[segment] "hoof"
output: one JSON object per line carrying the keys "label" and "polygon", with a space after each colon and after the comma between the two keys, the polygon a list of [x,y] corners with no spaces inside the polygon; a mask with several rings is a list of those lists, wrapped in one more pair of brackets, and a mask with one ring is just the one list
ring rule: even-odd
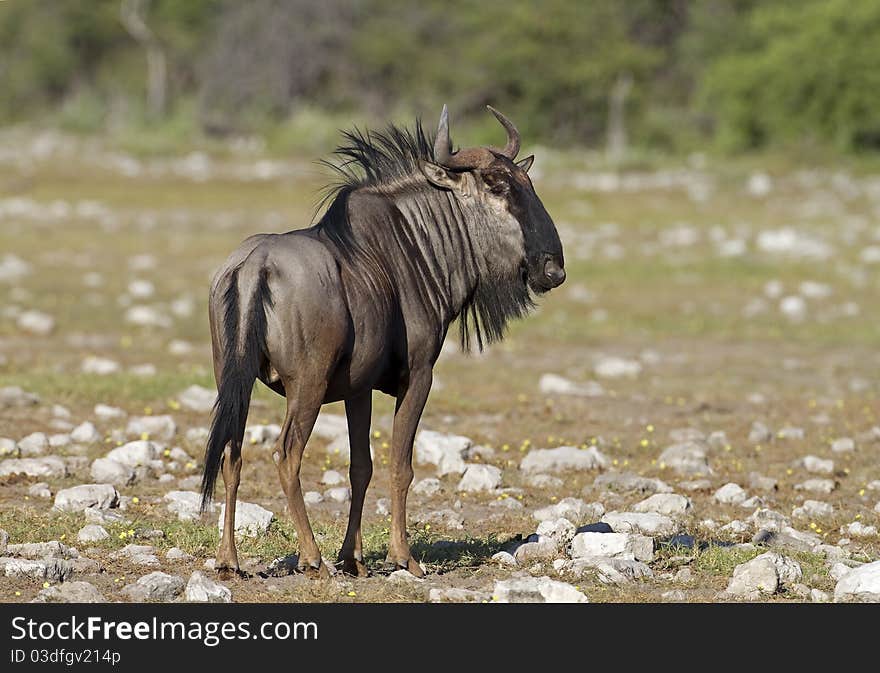
{"label": "hoof", "polygon": [[350,558],[342,560],[342,571],[345,575],[354,576],[362,578],[365,578],[369,576],[369,571],[362,561],[360,561],[354,558]]}
{"label": "hoof", "polygon": [[217,574],[220,580],[227,581],[235,578],[248,579],[248,574],[236,567],[223,566],[216,569]]}
{"label": "hoof", "polygon": [[318,566],[306,565],[299,567],[300,571],[309,579],[329,579],[331,576],[328,569],[324,563],[320,562]]}
{"label": "hoof", "polygon": [[406,570],[414,576],[418,578],[424,577],[424,572],[418,562],[411,556],[406,559],[396,560],[397,561],[387,558],[382,568],[387,572],[392,572],[398,570]]}

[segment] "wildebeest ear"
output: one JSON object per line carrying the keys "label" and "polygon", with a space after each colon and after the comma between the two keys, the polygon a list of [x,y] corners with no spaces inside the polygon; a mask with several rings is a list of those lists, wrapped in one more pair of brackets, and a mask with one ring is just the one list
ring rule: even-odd
{"label": "wildebeest ear", "polygon": [[523,171],[528,172],[532,165],[535,159],[534,155],[530,155],[515,163],[519,166]]}
{"label": "wildebeest ear", "polygon": [[452,172],[439,165],[427,161],[421,162],[421,170],[430,183],[438,187],[451,190],[459,193],[463,193],[464,181],[462,174]]}

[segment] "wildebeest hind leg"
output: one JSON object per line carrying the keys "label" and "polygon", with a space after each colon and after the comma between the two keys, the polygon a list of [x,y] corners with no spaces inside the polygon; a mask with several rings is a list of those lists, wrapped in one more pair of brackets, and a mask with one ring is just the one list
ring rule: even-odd
{"label": "wildebeest hind leg", "polygon": [[288,507],[296,530],[299,543],[299,569],[314,578],[329,578],[329,572],[323,562],[309,522],[303,498],[300,477],[300,467],[304,449],[319,412],[324,393],[324,385],[318,390],[303,390],[306,386],[296,386],[285,380],[285,387],[288,392],[288,409],[275,457],[281,483],[288,500]]}
{"label": "wildebeest hind leg", "polygon": [[345,401],[345,406],[348,423],[350,443],[350,477],[352,494],[349,519],[346,535],[338,558],[343,564],[342,568],[344,573],[366,578],[368,572],[364,562],[362,546],[361,523],[365,495],[372,475],[372,460],[370,452],[369,432],[371,416],[371,391]]}
{"label": "wildebeest hind leg", "polygon": [[225,506],[223,530],[215,564],[216,571],[225,577],[235,573],[240,573],[234,535],[234,525],[236,504],[242,463],[240,445],[232,441],[226,448],[222,465],[222,472],[225,488]]}

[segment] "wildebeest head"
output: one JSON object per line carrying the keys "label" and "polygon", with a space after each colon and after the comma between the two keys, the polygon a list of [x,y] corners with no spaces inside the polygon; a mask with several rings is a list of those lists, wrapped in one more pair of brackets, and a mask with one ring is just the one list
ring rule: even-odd
{"label": "wildebeest head", "polygon": [[491,230],[483,234],[494,236],[504,259],[495,262],[517,265],[521,278],[534,292],[543,293],[560,285],[565,279],[563,250],[555,225],[535,191],[527,172],[534,161],[534,155],[515,161],[520,145],[519,133],[511,121],[492,107],[487,106],[507,131],[508,139],[504,149],[485,147],[466,148],[453,153],[449,132],[447,107],[443,106],[434,148],[435,163],[424,162],[421,169],[425,176],[436,187],[453,191],[463,200],[472,202],[485,211]]}

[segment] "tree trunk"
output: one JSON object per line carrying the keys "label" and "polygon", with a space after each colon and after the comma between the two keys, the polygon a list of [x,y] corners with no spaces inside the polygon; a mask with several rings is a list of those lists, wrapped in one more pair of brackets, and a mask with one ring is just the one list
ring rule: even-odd
{"label": "tree trunk", "polygon": [[145,16],[149,0],[121,0],[120,9],[120,19],[127,32],[145,49],[147,62],[147,105],[149,114],[153,118],[160,118],[164,115],[166,107],[167,81],[167,66],[165,53],[159,41],[146,23]]}
{"label": "tree trunk", "polygon": [[625,120],[625,104],[633,85],[633,80],[630,73],[626,72],[618,76],[612,88],[609,98],[607,137],[607,157],[611,162],[618,163],[623,159],[627,151],[627,136]]}

